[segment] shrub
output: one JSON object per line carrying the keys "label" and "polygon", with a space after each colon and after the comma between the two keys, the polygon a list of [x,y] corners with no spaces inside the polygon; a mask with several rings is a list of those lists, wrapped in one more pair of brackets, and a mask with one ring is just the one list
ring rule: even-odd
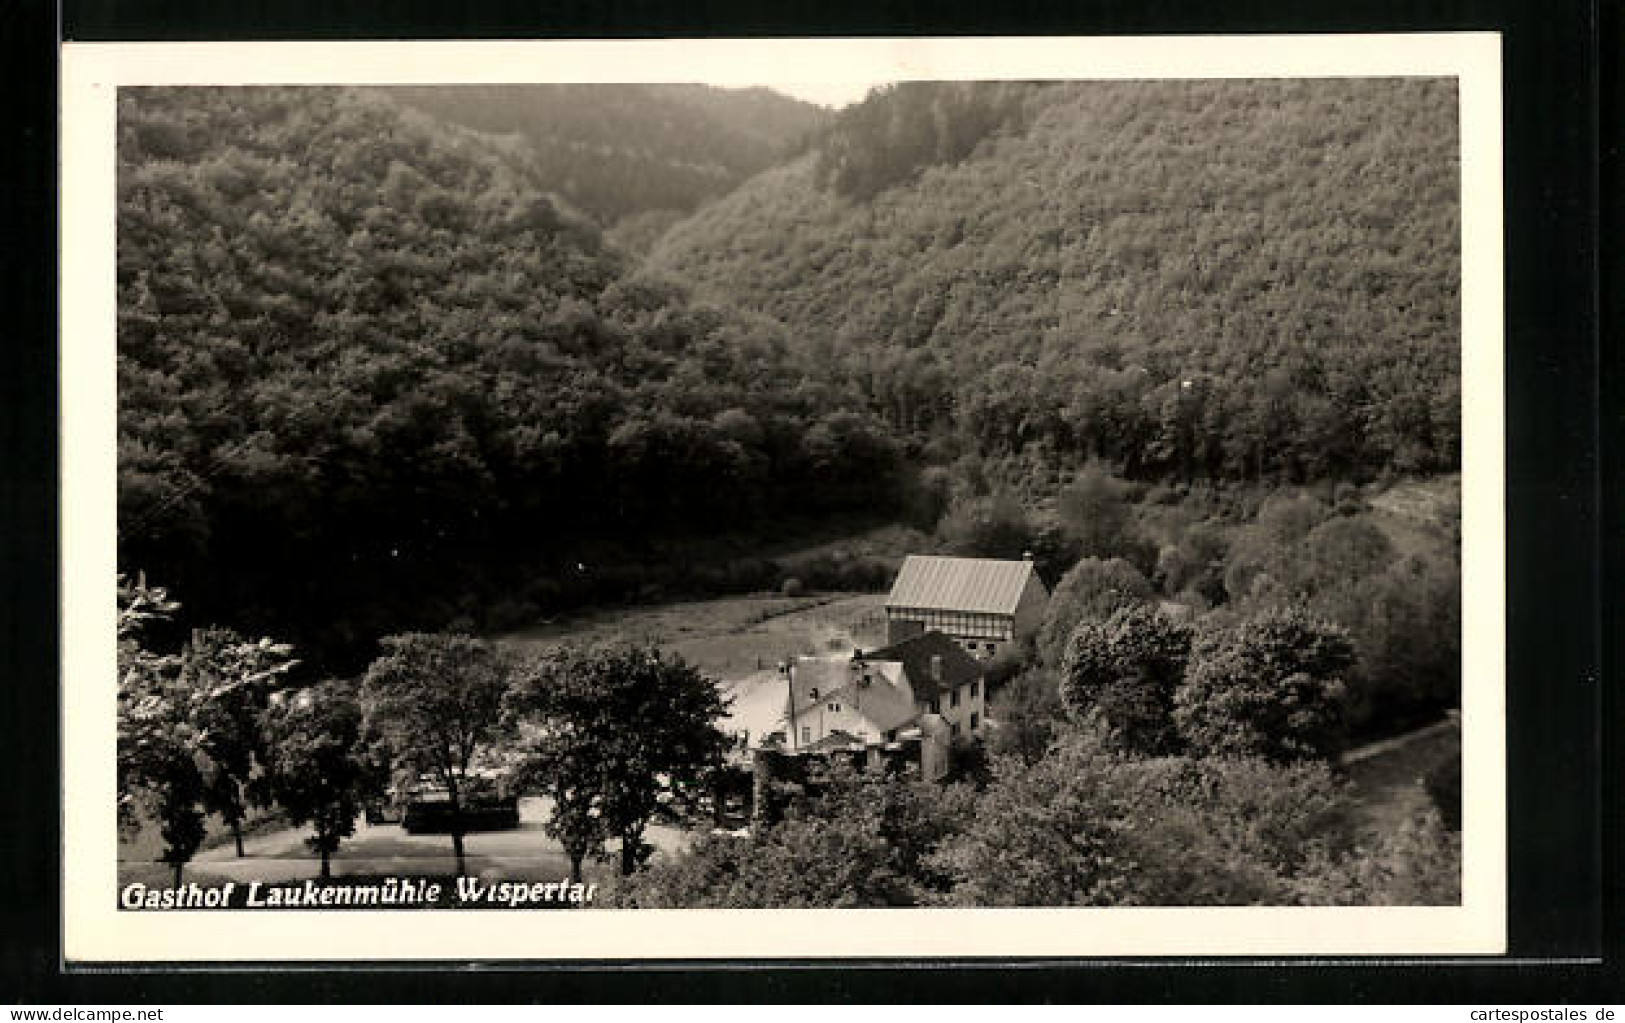
{"label": "shrub", "polygon": [[622,907],[663,907],[812,908],[909,906],[936,901],[952,882],[933,862],[938,846],[970,816],[971,794],[961,785],[944,786],[873,774],[860,774],[835,762],[792,799],[784,819],[754,838],[704,835],[681,854],[665,857],[610,889],[606,901]]}
{"label": "shrub", "polygon": [[1341,856],[1313,847],[1311,859],[1294,883],[1294,901],[1308,905],[1364,905],[1387,906],[1459,905],[1461,901],[1461,835],[1446,828],[1437,809],[1422,801],[1418,810],[1395,831],[1375,838],[1348,854]]}

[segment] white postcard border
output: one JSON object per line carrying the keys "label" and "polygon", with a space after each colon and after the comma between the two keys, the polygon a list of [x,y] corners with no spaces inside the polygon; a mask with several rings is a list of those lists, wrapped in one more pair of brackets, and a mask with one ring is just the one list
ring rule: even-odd
{"label": "white postcard border", "polygon": [[[1497,953],[1506,947],[1502,174],[1500,37],[1493,33],[1315,36],[514,42],[68,43],[61,59],[61,347],[63,955],[71,962],[551,959],[572,960],[959,957],[1391,955]],[[114,196],[115,89],[129,85],[703,81],[735,85],[933,79],[1366,77],[1447,76],[1459,79],[1462,189],[1463,599],[1463,903],[1460,907],[1312,909],[1296,908],[451,911],[118,911],[115,796],[116,446]]]}

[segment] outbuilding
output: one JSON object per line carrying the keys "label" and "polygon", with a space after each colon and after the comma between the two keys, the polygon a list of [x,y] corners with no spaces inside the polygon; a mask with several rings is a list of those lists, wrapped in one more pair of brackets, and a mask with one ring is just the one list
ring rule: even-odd
{"label": "outbuilding", "polygon": [[991,658],[1038,629],[1049,595],[1030,558],[1011,560],[922,555],[910,555],[904,560],[885,603],[888,644],[895,644],[933,630],[953,638],[968,652],[982,661]]}

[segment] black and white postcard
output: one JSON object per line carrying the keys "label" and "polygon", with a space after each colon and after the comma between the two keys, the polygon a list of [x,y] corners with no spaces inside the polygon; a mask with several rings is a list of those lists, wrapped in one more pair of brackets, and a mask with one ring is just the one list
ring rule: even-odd
{"label": "black and white postcard", "polygon": [[66,44],[62,54],[63,951],[70,962],[506,959],[581,960],[1493,953],[1506,949],[1500,40],[1468,35],[434,43]]}

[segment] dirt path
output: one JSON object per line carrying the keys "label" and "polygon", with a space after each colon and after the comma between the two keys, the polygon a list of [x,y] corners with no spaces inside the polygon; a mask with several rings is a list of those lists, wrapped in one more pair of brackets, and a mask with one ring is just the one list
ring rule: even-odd
{"label": "dirt path", "polygon": [[[555,881],[569,874],[569,862],[558,843],[546,834],[543,825],[548,812],[547,800],[531,797],[520,799],[520,828],[510,830],[474,833],[464,837],[467,873],[489,879]],[[457,868],[449,835],[410,835],[397,825],[370,825],[358,821],[356,834],[342,844],[331,863],[334,876],[424,876],[453,874]],[[245,839],[245,856],[238,859],[230,843],[199,853],[185,869],[188,879],[278,882],[317,877],[320,862],[304,842],[310,832],[304,828],[281,828]],[[651,825],[645,837],[661,855],[681,851],[693,838],[689,832],[663,825]],[[614,865],[589,863],[587,873],[593,879],[609,875]],[[148,862],[126,860],[130,873],[150,872]]]}
{"label": "dirt path", "polygon": [[1430,799],[1422,784],[1429,772],[1450,757],[1460,757],[1460,719],[1451,717],[1434,724],[1397,737],[1366,745],[1344,755],[1342,762],[1357,792],[1365,823],[1373,831],[1392,834]]}

